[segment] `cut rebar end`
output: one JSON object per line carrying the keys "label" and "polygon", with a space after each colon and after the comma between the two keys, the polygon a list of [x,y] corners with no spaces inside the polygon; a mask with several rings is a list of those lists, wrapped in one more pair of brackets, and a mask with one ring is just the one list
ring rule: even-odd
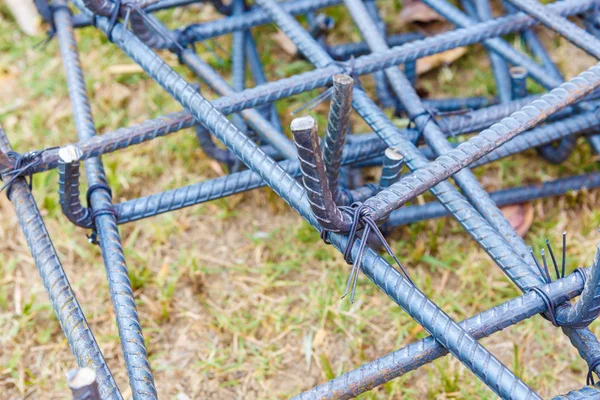
{"label": "cut rebar end", "polygon": [[317,123],[313,117],[309,116],[305,116],[293,119],[290,126],[293,133],[299,133],[305,131],[311,131],[312,129],[316,129]]}
{"label": "cut rebar end", "polygon": [[514,66],[509,69],[510,76],[514,79],[522,79],[526,78],[528,74],[528,70],[526,68],[519,66]]}
{"label": "cut rebar end", "polygon": [[346,74],[335,74],[337,75],[333,75],[332,80],[334,84],[344,86],[349,86],[353,85],[354,81],[354,80],[350,75]]}
{"label": "cut rebar end", "polygon": [[396,161],[400,161],[404,159],[404,156],[398,152],[398,150],[394,148],[387,148],[384,153],[385,157],[391,160]]}
{"label": "cut rebar end", "polygon": [[80,160],[83,154],[80,148],[74,145],[66,145],[68,146],[61,147],[58,152],[59,159],[63,162],[69,164]]}
{"label": "cut rebar end", "polygon": [[83,368],[70,370],[66,375],[68,385],[70,389],[75,390],[81,389],[89,386],[93,384],[96,380],[96,374],[94,370],[90,368],[85,367]]}

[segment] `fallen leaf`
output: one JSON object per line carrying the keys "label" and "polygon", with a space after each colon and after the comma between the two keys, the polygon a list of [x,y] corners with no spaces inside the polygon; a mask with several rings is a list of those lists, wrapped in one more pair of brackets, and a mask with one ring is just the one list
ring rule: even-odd
{"label": "fallen leaf", "polygon": [[131,63],[133,64],[118,64],[109,66],[106,70],[109,74],[114,75],[124,75],[142,73],[144,72],[142,68],[139,65]]}
{"label": "fallen leaf", "polygon": [[5,0],[6,5],[10,10],[21,30],[26,34],[30,36],[34,36],[40,31],[41,19],[34,4],[33,0]]}
{"label": "fallen leaf", "polygon": [[291,56],[297,56],[297,48],[293,41],[289,38],[282,31],[278,31],[270,36],[282,49],[286,53]]}
{"label": "fallen leaf", "polygon": [[213,160],[209,160],[209,165],[212,170],[219,176],[221,176],[226,175],[224,170],[222,166],[217,161]]}
{"label": "fallen leaf", "polygon": [[396,23],[404,25],[414,22],[419,22],[424,23],[443,20],[443,18],[420,0],[405,0],[402,10],[398,15],[396,19]]}
{"label": "fallen leaf", "polygon": [[321,346],[325,341],[327,334],[326,330],[322,329],[318,329],[314,337],[312,345],[313,345],[313,348],[317,348]]}
{"label": "fallen leaf", "polygon": [[503,214],[520,237],[525,237],[531,226],[533,221],[534,211],[533,206],[529,203],[525,203],[523,204],[519,204],[506,206],[500,208]]}
{"label": "fallen leaf", "polygon": [[417,60],[417,74],[420,75],[425,73],[431,70],[439,67],[443,65],[448,65],[452,63],[467,53],[467,49],[464,47],[461,47],[424,57]]}

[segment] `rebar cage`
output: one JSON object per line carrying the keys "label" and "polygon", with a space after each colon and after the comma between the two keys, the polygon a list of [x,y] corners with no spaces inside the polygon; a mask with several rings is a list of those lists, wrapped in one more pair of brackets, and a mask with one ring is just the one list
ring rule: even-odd
{"label": "rebar cage", "polygon": [[[497,207],[599,186],[599,172],[487,193],[470,169],[533,148],[549,163],[562,163],[572,154],[577,139],[583,135],[594,153],[600,152],[598,103],[600,66],[594,66],[566,82],[535,32],[536,25],[546,26],[595,58],[600,58],[600,0],[564,0],[545,5],[535,0],[507,0],[502,3],[502,15],[494,16],[490,0],[461,0],[460,8],[446,0],[421,0],[457,28],[427,37],[418,32],[389,35],[374,0],[255,0],[253,5],[240,0],[210,2],[223,18],[169,30],[152,12],[192,4],[194,0],[71,0],[36,0],[36,7],[58,41],[79,141],[59,147],[15,153],[3,131],[0,135],[0,174],[55,312],[80,369],[67,377],[74,396],[79,399],[123,399],[73,292],[31,192],[31,175],[56,168],[59,173],[59,198],[63,213],[72,223],[90,232],[89,241],[101,249],[133,399],[158,397],[117,226],[267,185],[320,233],[323,240],[340,251],[352,269],[344,293],[353,301],[360,271],[429,333],[426,337],[296,396],[300,399],[353,397],[450,353],[502,399],[532,399],[541,397],[477,341],[539,313],[566,335],[589,367],[586,387],[555,399],[600,398],[600,387],[594,384],[594,374],[600,374],[600,343],[587,326],[600,314],[600,249],[591,266],[566,274],[563,236],[562,266],[550,243],[538,259]],[[446,215],[453,217],[524,294],[461,322],[454,321],[416,286],[384,237],[397,226]],[[94,25],[181,105],[184,110],[100,135],[96,133],[73,28]],[[100,156],[164,136],[193,126],[204,154],[228,167],[228,175],[155,194],[114,204]],[[497,97],[423,99],[416,91],[416,60],[463,46],[483,44],[493,70]],[[274,23],[296,47],[298,56],[315,65],[312,71],[267,82],[251,27]],[[232,85],[199,56],[196,48],[211,38],[232,34],[231,63]],[[331,46],[325,39],[334,22],[320,11],[329,6],[345,6],[364,41]],[[273,102],[323,87],[322,95],[298,110],[290,128],[283,126]],[[188,82],[160,57],[169,51],[220,98],[208,101],[197,85]],[[329,99],[330,109],[321,140],[316,121],[305,112],[309,106]],[[361,135],[353,133],[348,118],[355,111],[373,131]],[[377,183],[361,183],[361,167],[381,166],[381,176]],[[360,77],[373,76],[376,102],[362,87]],[[80,200],[80,163],[84,164],[87,185],[86,202]],[[438,200],[420,205],[405,205],[428,191]],[[400,128],[385,111],[387,107],[410,122]],[[527,51],[518,51],[504,39],[517,34]],[[543,94],[528,93],[527,78],[549,91]],[[257,86],[246,89],[246,74],[250,74]],[[293,18],[305,14],[305,26]],[[477,133],[457,142],[455,136]],[[380,256],[378,245],[391,257]]]}

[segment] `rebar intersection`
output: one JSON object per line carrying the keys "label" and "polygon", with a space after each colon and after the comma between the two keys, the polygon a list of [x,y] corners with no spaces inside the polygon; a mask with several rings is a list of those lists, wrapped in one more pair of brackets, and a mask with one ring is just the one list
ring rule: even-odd
{"label": "rebar intersection", "polygon": [[[66,0],[35,1],[59,42],[79,142],[22,154],[13,152],[4,131],[0,131],[0,173],[53,306],[79,366],[94,369],[100,398],[122,398],[62,269],[25,178],[53,167],[59,170],[60,202],[64,215],[76,225],[91,230],[90,241],[101,247],[133,399],[157,398],[156,391],[117,225],[268,185],[354,265],[347,289],[356,287],[360,270],[429,333],[428,337],[304,393],[299,398],[351,398],[450,352],[502,399],[536,399],[540,396],[476,340],[540,313],[563,330],[589,366],[590,373],[600,373],[600,343],[587,327],[600,313],[600,247],[590,268],[560,275],[552,248],[548,248],[557,272],[553,283],[545,257],[542,267],[496,206],[600,186],[598,173],[560,179],[535,187],[521,187],[488,194],[469,169],[534,147],[549,162],[560,163],[571,155],[577,138],[585,135],[594,151],[598,151],[598,89],[600,85],[600,64],[565,82],[532,29],[541,22],[596,58],[600,55],[596,13],[600,0],[565,0],[544,6],[536,0],[507,0],[505,17],[493,18],[488,0],[463,0],[463,12],[445,0],[422,0],[458,28],[425,39],[419,34],[388,35],[373,0],[292,0],[281,4],[273,0],[257,0],[251,8],[242,0],[210,1],[224,18],[170,31],[150,12],[194,3],[180,0],[72,0],[79,14],[72,15]],[[382,243],[405,273],[401,273],[371,249],[360,233],[388,231],[401,224],[451,214],[524,294],[458,324],[416,287],[383,238]],[[185,110],[102,135],[96,133],[74,34],[74,27],[94,25],[182,105]],[[99,156],[193,126],[205,153],[228,166],[231,174],[171,191],[114,204]],[[415,62],[422,57],[481,42],[490,55],[499,99],[465,98],[423,101],[415,91]],[[313,71],[272,82],[266,80],[250,27],[273,22],[296,46],[300,55],[316,67]],[[322,145],[314,119],[305,116],[292,122],[293,142],[283,128],[272,102],[330,84],[320,100],[332,97],[329,118]],[[193,44],[232,32],[232,86],[199,57]],[[364,43],[329,46],[325,38],[333,23],[318,9],[343,3],[364,38]],[[173,70],[153,49],[171,51],[199,78],[222,97],[211,102]],[[373,73],[379,103],[410,119],[409,128],[399,129],[361,87],[359,76]],[[501,36],[518,32],[537,60],[512,48]],[[382,165],[380,183],[361,184],[360,167]],[[556,398],[600,398],[600,389],[590,381],[583,389]],[[353,134],[348,120],[353,108],[374,133]],[[532,78],[550,91],[540,96],[528,96],[524,77]],[[88,187],[86,204],[81,204],[79,188],[80,161],[84,162]],[[401,207],[430,190],[439,202]],[[480,132],[457,145],[447,138],[471,132]],[[583,19],[587,31],[566,19],[567,15]],[[247,66],[257,86],[245,89]],[[292,16],[307,15],[308,30]],[[85,332],[75,334],[69,324],[76,323]],[[226,146],[224,150],[215,145],[213,137]],[[412,171],[402,175],[403,165]],[[452,177],[459,189],[447,181]],[[567,301],[580,295],[574,304]]]}

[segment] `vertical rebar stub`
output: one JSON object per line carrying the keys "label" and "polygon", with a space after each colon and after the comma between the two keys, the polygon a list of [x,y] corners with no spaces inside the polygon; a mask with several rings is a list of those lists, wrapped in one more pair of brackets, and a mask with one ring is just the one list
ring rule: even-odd
{"label": "vertical rebar stub", "polygon": [[386,188],[390,186],[396,182],[399,178],[404,164],[404,157],[397,149],[393,148],[387,148],[384,154],[384,158],[380,180],[380,188]]}
{"label": "vertical rebar stub", "polygon": [[100,400],[100,396],[96,380],[96,372],[90,368],[85,367],[83,368],[70,370],[66,376],[68,385],[71,390],[73,396],[73,400]]}
{"label": "vertical rebar stub", "polygon": [[292,121],[290,126],[292,131],[294,135],[304,133],[310,133],[313,129],[315,130],[317,129],[317,125],[316,121],[313,117],[309,116],[304,116],[302,117],[296,118]]}
{"label": "vertical rebar stub", "polygon": [[526,81],[528,73],[527,69],[521,66],[515,66],[511,67],[509,71],[512,83],[512,92],[513,100],[514,100],[528,96],[527,95]]}
{"label": "vertical rebar stub", "polygon": [[64,163],[69,164],[76,162],[80,160],[83,154],[80,148],[74,145],[66,145],[68,146],[61,147],[58,152],[59,159]]}

